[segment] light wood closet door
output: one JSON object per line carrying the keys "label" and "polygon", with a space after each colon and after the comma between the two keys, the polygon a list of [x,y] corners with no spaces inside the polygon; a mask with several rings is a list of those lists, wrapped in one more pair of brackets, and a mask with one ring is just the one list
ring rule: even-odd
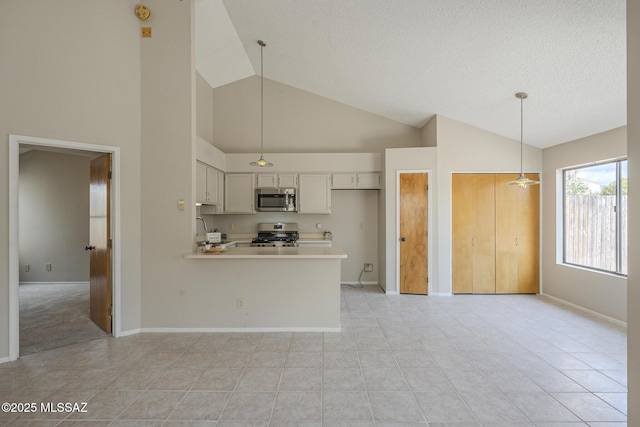
{"label": "light wood closet door", "polygon": [[472,210],[472,195],[473,191],[472,182],[473,176],[470,174],[452,174],[452,293],[473,293],[473,249],[472,245],[473,229],[473,223],[470,219]]}
{"label": "light wood closet door", "polygon": [[473,238],[472,242],[473,250],[473,294],[495,294],[495,179],[494,174],[474,174],[472,199],[473,207]]}
{"label": "light wood closet door", "polygon": [[[518,223],[518,293],[539,293],[539,273],[540,269],[539,264],[539,232],[540,216],[539,197],[540,185],[529,186],[520,192]],[[527,178],[539,180],[538,174],[526,174]]]}
{"label": "light wood closet door", "polygon": [[519,211],[519,197],[522,189],[517,186],[511,185],[506,185],[507,182],[518,178],[519,174],[496,174],[496,293],[518,293],[518,257],[517,246]]}
{"label": "light wood closet door", "polygon": [[452,174],[452,293],[495,293],[495,182],[493,174]]}
{"label": "light wood closet door", "polygon": [[[539,289],[539,186],[535,185],[524,188],[506,185],[506,182],[517,178],[519,174],[496,174],[496,293],[537,293]],[[526,174],[528,178],[538,180],[538,174]]]}

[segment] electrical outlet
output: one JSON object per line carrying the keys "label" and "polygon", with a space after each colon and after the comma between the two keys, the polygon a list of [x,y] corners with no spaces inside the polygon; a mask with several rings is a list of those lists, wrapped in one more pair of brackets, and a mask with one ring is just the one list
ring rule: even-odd
{"label": "electrical outlet", "polygon": [[237,300],[237,309],[241,310],[244,309],[245,306],[245,302],[243,297],[238,297]]}
{"label": "electrical outlet", "polygon": [[177,207],[178,211],[184,211],[185,209],[185,201],[183,199],[179,199],[177,203]]}
{"label": "electrical outlet", "polygon": [[46,271],[51,271],[52,269],[52,264],[50,263],[46,263],[45,266]]}
{"label": "electrical outlet", "polygon": [[26,272],[30,272],[30,264],[25,264],[24,267],[24,271]]}
{"label": "electrical outlet", "polygon": [[373,264],[371,263],[365,263],[364,266],[364,271],[367,272],[372,272],[373,270]]}

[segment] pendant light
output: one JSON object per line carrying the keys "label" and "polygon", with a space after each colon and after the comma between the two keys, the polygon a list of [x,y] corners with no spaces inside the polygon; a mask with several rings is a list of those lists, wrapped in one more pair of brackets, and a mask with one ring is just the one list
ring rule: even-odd
{"label": "pendant light", "polygon": [[521,124],[520,147],[520,175],[517,179],[510,181],[505,184],[510,185],[516,185],[524,189],[529,185],[534,185],[539,184],[539,181],[533,180],[526,177],[523,173],[523,100],[527,98],[528,94],[523,92],[519,92],[515,94],[516,98],[520,99],[521,107]]}
{"label": "pendant light", "polygon": [[261,40],[256,41],[260,45],[260,49],[261,81],[261,90],[260,125],[260,141],[261,145],[260,152],[260,158],[256,161],[250,163],[250,166],[267,167],[272,167],[273,163],[269,162],[263,158],[263,138],[264,116],[264,84],[263,61],[263,49],[267,44]]}

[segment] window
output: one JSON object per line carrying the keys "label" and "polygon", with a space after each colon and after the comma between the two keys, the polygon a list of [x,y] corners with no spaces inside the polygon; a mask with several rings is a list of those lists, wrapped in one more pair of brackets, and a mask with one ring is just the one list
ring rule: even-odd
{"label": "window", "polygon": [[564,230],[564,263],[623,275],[627,275],[628,268],[627,259],[627,160],[620,160],[590,166],[563,170]]}

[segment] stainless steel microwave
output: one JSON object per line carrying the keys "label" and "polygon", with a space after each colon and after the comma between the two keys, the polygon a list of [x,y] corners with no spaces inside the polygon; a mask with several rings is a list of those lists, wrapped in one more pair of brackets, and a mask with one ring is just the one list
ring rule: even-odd
{"label": "stainless steel microwave", "polygon": [[296,189],[292,188],[264,188],[256,190],[256,210],[266,212],[297,212],[296,201]]}

